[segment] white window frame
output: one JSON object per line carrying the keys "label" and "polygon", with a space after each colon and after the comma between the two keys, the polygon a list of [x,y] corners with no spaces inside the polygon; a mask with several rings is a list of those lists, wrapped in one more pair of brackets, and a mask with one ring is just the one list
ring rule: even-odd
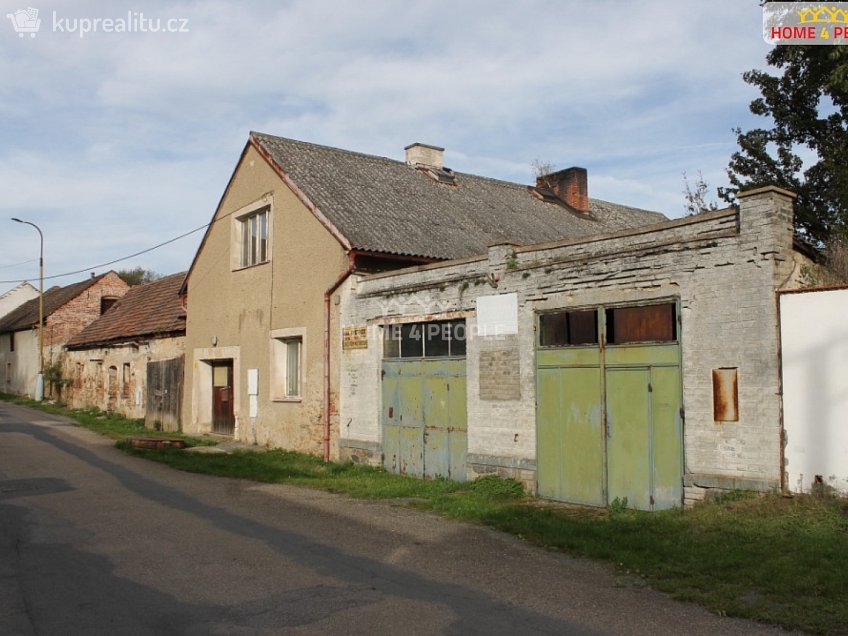
{"label": "white window frame", "polygon": [[[230,240],[231,256],[231,270],[245,269],[268,263],[272,260],[272,228],[273,210],[272,199],[271,195],[266,196],[232,213],[231,236]],[[265,249],[264,260],[261,257],[259,244],[250,246],[251,234],[251,223],[257,223],[264,216],[265,222]]]}
{"label": "white window frame", "polygon": [[[306,327],[278,329],[271,331],[271,369],[269,375],[271,400],[277,402],[301,402],[304,396],[306,351]],[[290,345],[293,341],[298,343],[297,377],[295,381],[296,391],[289,391],[291,385],[289,376],[290,360],[289,362]]]}

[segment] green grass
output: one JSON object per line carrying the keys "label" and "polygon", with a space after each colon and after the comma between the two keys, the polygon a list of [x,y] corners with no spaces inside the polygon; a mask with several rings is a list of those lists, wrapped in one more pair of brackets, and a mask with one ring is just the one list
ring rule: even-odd
{"label": "green grass", "polygon": [[123,439],[129,436],[142,435],[150,435],[180,438],[186,440],[187,445],[193,445],[209,443],[175,433],[153,431],[145,427],[143,419],[130,419],[117,414],[104,412],[95,407],[87,409],[72,409],[65,406],[60,403],[40,402],[24,397],[0,392],[0,400],[36,409],[47,413],[67,417],[74,420],[79,424],[94,431],[114,439]]}
{"label": "green grass", "polygon": [[[832,497],[728,494],[723,498],[690,509],[648,513],[625,510],[619,505],[606,510],[555,505],[524,495],[518,482],[488,477],[472,482],[426,481],[390,474],[381,469],[347,463],[326,463],[314,456],[279,450],[258,453],[243,451],[230,454],[194,454],[174,449],[140,450],[118,441],[124,451],[186,471],[273,483],[282,483],[319,488],[359,498],[382,499],[497,528],[549,549],[611,563],[628,581],[640,581],[682,600],[697,602],[718,613],[757,620],[814,633],[848,634],[848,500]],[[75,413],[42,404],[39,408],[76,418],[80,423],[116,437],[145,431],[136,423],[80,412]]]}

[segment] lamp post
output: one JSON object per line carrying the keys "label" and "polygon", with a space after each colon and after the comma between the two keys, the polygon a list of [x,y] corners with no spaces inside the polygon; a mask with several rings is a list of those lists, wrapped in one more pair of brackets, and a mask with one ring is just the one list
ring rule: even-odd
{"label": "lamp post", "polygon": [[40,284],[39,289],[39,316],[38,327],[39,349],[39,372],[37,378],[35,396],[36,401],[40,401],[43,399],[44,389],[43,368],[44,364],[43,357],[43,349],[44,345],[43,328],[44,312],[43,302],[44,294],[43,290],[44,270],[44,263],[43,259],[44,245],[43,233],[37,225],[31,222],[22,220],[18,218],[12,218],[13,221],[32,226],[38,231],[40,238],[39,279]]}

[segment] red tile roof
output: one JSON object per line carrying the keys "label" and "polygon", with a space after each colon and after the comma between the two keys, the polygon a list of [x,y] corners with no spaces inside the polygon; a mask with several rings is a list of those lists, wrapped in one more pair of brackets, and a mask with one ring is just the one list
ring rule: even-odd
{"label": "red tile roof", "polygon": [[[45,318],[69,302],[111,272],[107,272],[98,276],[89,278],[83,281],[62,287],[54,286],[44,292],[43,307],[43,314]],[[23,304],[5,316],[0,322],[0,333],[23,330],[33,328],[38,325],[39,309],[39,301],[37,297]]]}
{"label": "red tile roof", "polygon": [[155,281],[133,287],[106,312],[98,319],[72,338],[66,345],[69,349],[81,349],[137,339],[180,336],[185,334],[185,312],[182,307],[179,291],[185,276],[185,272],[171,275]]}

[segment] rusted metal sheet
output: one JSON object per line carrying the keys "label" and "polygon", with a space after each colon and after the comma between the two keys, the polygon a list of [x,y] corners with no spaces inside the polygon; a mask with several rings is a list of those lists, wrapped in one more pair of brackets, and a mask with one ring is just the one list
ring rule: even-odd
{"label": "rusted metal sheet", "polygon": [[738,368],[720,368],[712,370],[714,421],[719,422],[733,422],[739,420],[738,381]]}
{"label": "rusted metal sheet", "polygon": [[391,472],[425,478],[444,477],[460,481],[466,479],[467,427],[467,395],[464,359],[384,360],[382,376],[382,414],[384,466]]}
{"label": "rusted metal sheet", "polygon": [[607,343],[616,344],[647,342],[667,342],[676,340],[675,327],[675,304],[667,304],[611,308],[606,310],[607,324]]}

